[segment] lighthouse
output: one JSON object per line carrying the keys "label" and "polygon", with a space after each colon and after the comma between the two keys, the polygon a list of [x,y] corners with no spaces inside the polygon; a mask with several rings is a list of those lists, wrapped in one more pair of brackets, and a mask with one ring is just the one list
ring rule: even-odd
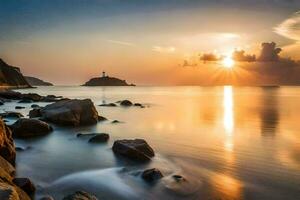
{"label": "lighthouse", "polygon": [[106,74],[104,70],[102,73],[102,78],[105,78],[106,76]]}

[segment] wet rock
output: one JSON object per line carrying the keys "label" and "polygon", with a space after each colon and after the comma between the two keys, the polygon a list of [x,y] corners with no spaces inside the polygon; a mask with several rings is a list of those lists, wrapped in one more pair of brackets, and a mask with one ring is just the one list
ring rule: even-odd
{"label": "wet rock", "polygon": [[61,125],[71,126],[88,125],[94,124],[98,122],[98,113],[93,103],[90,99],[78,100],[79,99],[75,99],[71,100],[62,100],[52,104],[48,105],[41,109],[41,114],[43,119],[50,122]]}
{"label": "wet rock", "polygon": [[16,106],[15,109],[25,109],[25,107],[21,106]]}
{"label": "wet rock", "polygon": [[31,107],[32,108],[39,108],[40,106],[36,104],[32,104]]}
{"label": "wet rock", "polygon": [[4,120],[0,119],[0,156],[1,156],[14,166],[15,164],[16,153],[14,144],[11,131],[10,130],[3,121]]}
{"label": "wet rock", "polygon": [[118,106],[114,103],[109,103],[107,104],[101,104],[98,106],[109,107],[114,107]]}
{"label": "wet rock", "polygon": [[0,106],[4,105],[4,102],[0,100]]}
{"label": "wet rock", "polygon": [[153,150],[148,144],[145,140],[141,139],[136,139],[132,140],[118,140],[114,142],[112,149],[115,154],[121,155],[128,158],[139,161],[148,161],[155,155]]}
{"label": "wet rock", "polygon": [[15,150],[18,151],[25,151],[25,149],[21,147],[15,147]]}
{"label": "wet rock", "polygon": [[172,175],[172,177],[175,181],[180,182],[181,181],[185,181],[186,180],[183,176],[179,175]]}
{"label": "wet rock", "polygon": [[22,94],[22,99],[24,100],[39,101],[43,98],[41,95],[34,93],[30,93],[26,94]]}
{"label": "wet rock", "polygon": [[30,195],[34,194],[35,190],[35,186],[34,185],[31,181],[30,179],[26,178],[15,178],[12,180],[15,185],[16,185],[29,195]]}
{"label": "wet rock", "polygon": [[0,97],[3,98],[8,99],[17,100],[21,99],[22,95],[20,92],[10,91],[1,91],[0,93]]}
{"label": "wet rock", "polygon": [[29,116],[30,118],[34,118],[41,117],[42,116],[41,111],[41,109],[39,108],[35,108],[29,111]]}
{"label": "wet rock", "polygon": [[103,143],[108,141],[109,139],[109,135],[105,133],[101,133],[94,136],[95,137],[90,138],[88,142],[91,143]]}
{"label": "wet rock", "polygon": [[13,135],[13,137],[22,138],[26,138],[30,137],[39,136],[45,135],[49,133],[53,130],[51,126],[45,122],[35,119],[30,119],[22,118],[17,121],[11,126]]}
{"label": "wet rock", "polygon": [[142,177],[143,179],[148,182],[152,182],[160,179],[164,176],[163,175],[158,169],[154,168],[150,169],[148,169],[144,171],[143,170]]}
{"label": "wet rock", "polygon": [[143,105],[140,103],[134,103],[134,106],[142,107]]}
{"label": "wet rock", "polygon": [[122,123],[118,120],[113,120],[111,123],[115,124],[116,123]]}
{"label": "wet rock", "polygon": [[27,99],[22,99],[24,100],[21,100],[17,103],[32,103],[34,101]]}
{"label": "wet rock", "polygon": [[64,200],[98,200],[96,196],[93,195],[83,191],[76,191],[76,192],[67,196],[62,199]]}
{"label": "wet rock", "polygon": [[120,102],[120,105],[123,106],[132,106],[133,105],[131,101],[127,100],[124,100]]}
{"label": "wet rock", "polygon": [[7,112],[3,113],[0,113],[0,116],[4,118],[19,118],[24,117],[21,113],[17,112]]}
{"label": "wet rock", "polygon": [[104,121],[106,121],[108,119],[102,116],[98,116],[98,120],[99,122]]}

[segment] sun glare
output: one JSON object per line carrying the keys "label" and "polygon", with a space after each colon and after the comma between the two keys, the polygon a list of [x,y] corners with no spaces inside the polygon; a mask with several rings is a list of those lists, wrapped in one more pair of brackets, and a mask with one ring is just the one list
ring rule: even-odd
{"label": "sun glare", "polygon": [[231,57],[227,56],[228,57],[225,57],[222,61],[223,66],[226,68],[232,68],[233,67],[235,62],[234,61]]}

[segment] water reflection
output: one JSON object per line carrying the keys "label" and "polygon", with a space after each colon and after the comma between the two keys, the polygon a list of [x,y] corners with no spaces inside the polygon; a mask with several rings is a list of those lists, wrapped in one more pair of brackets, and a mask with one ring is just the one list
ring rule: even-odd
{"label": "water reflection", "polygon": [[226,135],[225,144],[225,149],[229,151],[232,151],[233,147],[232,137],[234,125],[234,121],[233,104],[233,90],[232,86],[224,86],[223,93],[223,123]]}
{"label": "water reflection", "polygon": [[277,97],[279,88],[263,88],[261,107],[260,113],[261,127],[261,135],[265,137],[266,136],[275,136],[278,126],[279,120],[278,105],[278,101]]}

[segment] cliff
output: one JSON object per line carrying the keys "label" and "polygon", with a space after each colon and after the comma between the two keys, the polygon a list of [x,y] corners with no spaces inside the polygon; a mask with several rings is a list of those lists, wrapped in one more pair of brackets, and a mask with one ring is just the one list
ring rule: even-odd
{"label": "cliff", "polygon": [[25,77],[25,78],[30,85],[33,86],[53,86],[53,84],[49,82],[46,82],[40,79],[34,77],[26,76]]}
{"label": "cliff", "polygon": [[105,76],[103,77],[98,77],[90,79],[89,81],[82,85],[85,86],[136,86],[133,84],[129,84],[124,80],[119,79],[114,77]]}
{"label": "cliff", "polygon": [[6,63],[1,59],[0,60],[0,86],[5,87],[15,87],[19,88],[24,87],[31,87],[30,85],[22,74],[19,68],[12,66],[11,66]]}

